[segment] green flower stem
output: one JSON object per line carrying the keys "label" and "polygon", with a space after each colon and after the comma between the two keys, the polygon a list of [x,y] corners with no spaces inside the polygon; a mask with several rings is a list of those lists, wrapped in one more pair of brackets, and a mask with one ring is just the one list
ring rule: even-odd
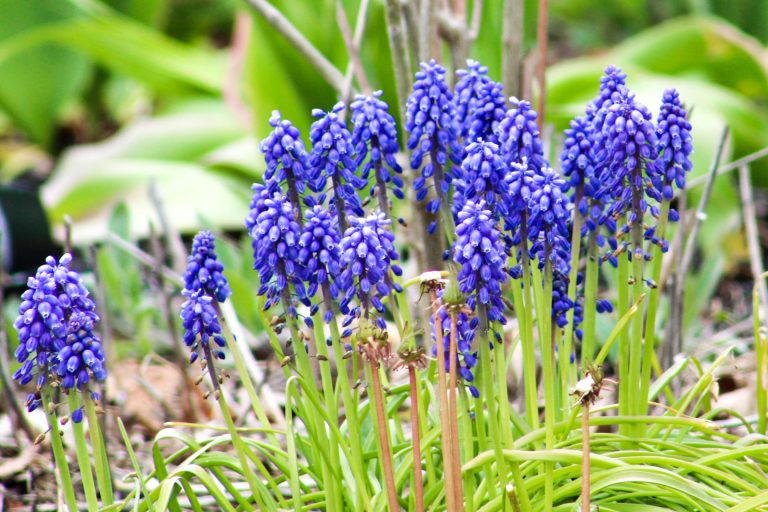
{"label": "green flower stem", "polygon": [[[478,446],[479,452],[484,452],[488,450],[488,434],[485,426],[489,424],[489,416],[486,415],[484,405],[487,398],[482,395],[473,401],[475,417],[474,424],[477,428]],[[487,460],[485,466],[485,477],[481,482],[481,486],[491,479],[493,474],[493,460]],[[498,492],[494,485],[490,485],[487,491],[488,500],[494,498]],[[475,494],[480,493],[480,489],[477,489]],[[467,487],[468,494],[471,487]],[[474,504],[478,504],[477,499]],[[480,370],[482,373],[482,365]]]}
{"label": "green flower stem", "polygon": [[519,281],[515,280],[511,283],[513,305],[518,322],[518,328],[522,350],[524,391],[526,420],[530,429],[537,429],[539,425],[538,410],[538,392],[536,378],[536,363],[534,341],[530,335],[528,327],[528,317],[523,296],[523,291]]}
{"label": "green flower stem", "polygon": [[[630,401],[630,412],[635,415],[640,415],[642,409],[647,408],[647,402],[643,403],[640,393],[641,383],[641,370],[643,362],[643,337],[644,315],[641,314],[633,318],[630,342],[629,373],[628,372],[630,391],[628,397]],[[636,251],[643,251],[643,235],[642,216],[632,225],[633,245],[632,265],[633,269],[633,302],[640,298],[644,293],[644,285],[643,274],[644,260],[642,256],[637,256]],[[643,437],[642,426],[638,425],[635,429],[634,437]],[[649,361],[644,362],[648,366]]]}
{"label": "green flower stem", "polygon": [[[554,347],[554,339],[552,335],[551,305],[552,297],[552,267],[547,254],[547,259],[544,272],[543,291],[537,299],[537,315],[541,316],[540,323],[541,327],[540,333],[542,360],[542,378],[544,383],[545,411],[545,446],[548,451],[554,449],[555,437],[554,427],[557,421],[556,407],[557,399]],[[545,509],[550,510],[553,504],[553,476],[554,466],[552,462],[545,462]],[[541,286],[535,286],[536,290],[541,290]]]}
{"label": "green flower stem", "polygon": [[[461,423],[461,430],[464,435],[461,437],[464,447],[465,458],[469,458],[475,455],[473,451],[474,447],[472,431],[473,431],[473,423],[469,415],[470,404],[466,393],[462,389],[459,396],[461,411],[460,418]],[[463,475],[463,489],[465,490],[467,498],[464,505],[466,512],[475,512],[475,503],[473,498],[475,489],[475,480],[473,475],[466,471]]]}
{"label": "green flower stem", "polygon": [[379,376],[380,368],[377,360],[371,359],[369,365],[366,365],[366,375],[371,387],[373,391],[373,398],[376,417],[375,427],[379,444],[382,466],[390,512],[398,512],[400,509],[395,484],[389,430],[387,423],[387,416],[385,410],[384,400]]}
{"label": "green flower stem", "polygon": [[[655,245],[653,252],[651,278],[655,286],[651,288],[649,295],[647,317],[645,324],[645,341],[643,353],[643,357],[640,398],[641,407],[635,412],[639,415],[646,412],[649,395],[653,354],[654,350],[656,321],[662,287],[660,280],[663,260],[663,255],[660,245]],[[661,206],[661,210],[656,230],[657,237],[662,241],[666,235],[666,230],[670,205],[668,200],[664,199]]]}
{"label": "green flower stem", "polygon": [[[370,505],[368,489],[368,480],[365,476],[364,465],[364,458],[360,436],[361,427],[359,422],[357,402],[353,395],[347,370],[347,362],[344,358],[344,353],[339,329],[335,316],[329,324],[334,356],[338,373],[336,384],[340,389],[345,412],[348,433],[350,441],[351,454],[350,461],[351,470],[357,483],[357,501],[356,510],[362,510],[365,503],[366,510]],[[325,303],[334,312],[333,300],[332,301],[328,284],[324,283],[322,290]],[[356,361],[357,357],[353,352],[352,358]],[[353,373],[355,379],[357,374]]]}
{"label": "green flower stem", "polygon": [[588,235],[585,280],[583,314],[583,324],[581,364],[582,368],[584,368],[593,361],[596,346],[595,333],[599,263],[599,258],[597,244],[597,234],[596,230],[591,230]]}
{"label": "green flower stem", "polygon": [[436,291],[433,287],[430,291],[430,296],[436,344],[438,383],[438,401],[440,422],[443,427],[441,434],[441,444],[443,457],[446,506],[448,511],[454,511],[456,506],[455,501],[456,494],[453,487],[454,483],[453,477],[454,467],[451,436],[450,421],[448,413],[448,403],[446,372],[444,361],[445,347],[445,342],[442,325],[439,313],[440,303]]}
{"label": "green flower stem", "polygon": [[[89,510],[97,510],[99,507],[89,455],[87,442],[82,422],[73,422],[70,415],[70,422],[72,426],[75,442],[76,456],[81,475],[86,500]],[[68,399],[70,414],[80,407],[80,402],[77,390],[73,389],[68,394]]]}
{"label": "green flower stem", "polygon": [[422,466],[422,459],[420,443],[418,398],[418,382],[416,374],[416,369],[413,365],[409,365],[408,368],[411,405],[410,417],[411,421],[413,458],[414,462],[413,468],[414,482],[414,504],[416,512],[423,512],[424,508],[424,496]]}
{"label": "green flower stem", "polygon": [[70,472],[61,438],[61,433],[55,411],[55,405],[52,400],[51,391],[48,387],[44,387],[41,392],[42,403],[50,428],[50,439],[53,452],[55,465],[58,472],[66,503],[70,511],[76,511],[78,510],[75,490],[72,483]]}
{"label": "green flower stem", "polygon": [[[303,392],[310,396],[314,403],[322,403],[315,385],[316,380],[302,336],[297,323],[297,319],[289,314],[291,301],[289,288],[285,287],[282,292],[282,302],[286,321],[291,337],[294,356],[299,374],[304,377],[306,383],[311,383],[302,387]],[[331,447],[323,420],[316,414],[309,413],[302,416],[304,420],[309,422],[308,428],[314,430],[319,446],[313,446],[313,451],[316,459],[321,461],[321,468],[324,482],[330,487],[331,491],[328,495],[329,506],[336,505],[334,499],[336,495],[335,486],[330,475],[341,470],[337,467],[332,467],[327,458],[323,457],[321,451],[338,449],[338,447]]]}
{"label": "green flower stem", "polygon": [[98,489],[103,505],[108,506],[114,504],[114,497],[112,483],[112,478],[105,444],[97,414],[94,402],[90,397],[86,396],[84,402],[85,410],[89,428],[89,435],[93,452]]}
{"label": "green flower stem", "polygon": [[533,312],[535,308],[535,303],[532,296],[531,267],[528,252],[526,219],[524,217],[521,223],[521,234],[522,246],[520,247],[523,285],[523,300],[520,301],[525,319],[524,325],[525,331],[525,336],[521,338],[523,345],[523,354],[526,389],[526,409],[530,407],[529,418],[529,427],[534,430],[539,428],[538,391],[536,380],[536,365],[535,348],[533,332],[534,325]]}
{"label": "green flower stem", "polygon": [[[318,356],[317,360],[320,371],[321,379],[326,410],[331,420],[338,422],[338,406],[336,400],[328,355],[328,350],[325,339],[322,315],[319,310],[313,317],[315,344]],[[334,495],[332,499],[327,498],[329,505],[339,504],[343,501],[341,496],[343,484],[339,481],[332,480],[329,484],[334,483],[331,487]],[[331,447],[329,453],[330,465],[335,468],[340,467],[338,450]]]}
{"label": "green flower stem", "polygon": [[[619,375],[619,411],[620,415],[625,416],[631,415],[631,410],[629,402],[631,398],[629,394],[630,390],[630,383],[628,378],[629,360],[629,335],[626,329],[619,335],[619,353],[618,357]],[[623,316],[629,309],[629,272],[628,267],[629,265],[626,254],[620,254],[618,260],[618,268],[617,272],[618,278],[618,312],[619,316]],[[621,434],[626,435],[626,424],[619,426]]]}
{"label": "green flower stem", "polygon": [[[506,486],[507,466],[503,456],[504,443],[500,429],[500,421],[496,401],[496,391],[493,385],[493,381],[491,343],[489,332],[490,326],[488,318],[486,304],[477,303],[477,312],[479,323],[477,332],[480,334],[479,361],[481,377],[482,391],[488,412],[488,426],[493,448],[497,455],[496,461],[496,471],[490,476],[489,490],[494,489],[493,494],[503,493]],[[503,378],[501,375],[496,378]]]}
{"label": "green flower stem", "polygon": [[203,346],[205,361],[209,364],[206,368],[210,378],[214,391],[214,399],[216,399],[230,435],[242,469],[250,490],[254,499],[262,510],[276,510],[276,506],[269,507],[262,492],[263,484],[262,485],[256,480],[254,472],[251,470],[247,460],[246,451],[250,451],[246,444],[243,442],[235,426],[225,397],[221,390],[217,375],[211,366],[214,360],[210,345],[205,343]]}
{"label": "green flower stem", "polygon": [[[570,357],[573,351],[573,339],[575,306],[567,312],[567,324],[565,328],[565,334],[559,347],[561,356],[559,360],[562,387],[561,396],[568,396],[570,388],[575,382],[576,373],[570,362]],[[570,271],[568,291],[568,296],[575,304],[577,300],[577,283],[581,249],[581,231],[583,218],[577,207],[573,209],[573,223],[572,230]],[[578,205],[583,194],[583,184],[577,188],[574,199],[574,204]],[[566,401],[566,406],[570,408],[570,402]]]}
{"label": "green flower stem", "polygon": [[[753,311],[753,329],[754,341],[756,349],[756,361],[757,363],[756,376],[757,383],[756,388],[757,411],[758,417],[757,432],[766,436],[767,392],[766,387],[766,366],[768,363],[768,341],[761,331],[760,310],[760,297],[758,283],[756,282],[753,287],[752,301]],[[757,279],[764,279],[768,273],[764,273]]]}
{"label": "green flower stem", "polygon": [[267,429],[265,433],[270,442],[276,445],[280,444],[277,437],[271,428],[272,426],[257,393],[250,373],[247,368],[242,351],[235,338],[235,332],[241,330],[231,302],[220,304],[214,301],[218,316],[226,321],[221,323],[222,327],[229,351],[233,358],[234,364],[239,378],[245,389],[250,401],[251,408],[259,422]]}

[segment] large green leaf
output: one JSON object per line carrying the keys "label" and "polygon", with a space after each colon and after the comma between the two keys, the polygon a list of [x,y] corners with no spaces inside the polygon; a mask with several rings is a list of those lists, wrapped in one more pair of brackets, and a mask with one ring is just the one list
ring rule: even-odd
{"label": "large green leaf", "polygon": [[[225,74],[225,61],[212,52],[181,43],[139,22],[118,14],[90,12],[85,16],[53,23],[39,24],[0,43],[0,64],[15,58],[20,58],[43,45],[54,43],[78,50],[112,70],[132,77],[158,90],[177,92],[185,90],[197,90],[217,94],[221,91]],[[56,80],[51,80],[50,70],[44,66],[41,72],[47,73],[46,80],[55,84]]]}
{"label": "large green leaf", "polygon": [[[88,76],[89,66],[86,58],[68,49],[49,44],[25,48],[24,52],[14,52],[0,59],[0,109],[6,112],[31,138],[45,146],[50,144],[53,127],[65,104],[81,90]],[[76,22],[79,15],[77,10],[65,2],[58,0],[31,0],[20,2],[13,0],[0,0],[0,48],[4,48],[26,32],[47,24],[61,22]]]}
{"label": "large green leaf", "polygon": [[172,225],[182,231],[196,231],[202,217],[223,228],[239,228],[246,213],[250,195],[249,185],[256,171],[234,174],[217,170],[228,168],[229,162],[243,162],[253,155],[253,146],[233,143],[244,140],[246,133],[227,112],[220,102],[206,108],[196,106],[157,118],[136,122],[106,141],[95,144],[77,146],[66,152],[43,189],[43,196],[53,222],[60,225],[65,215],[72,217],[76,224],[75,237],[79,242],[102,238],[106,235],[110,213],[116,204],[124,202],[130,210],[130,235],[137,236],[146,234],[149,221],[157,223],[156,213],[149,197],[150,185],[156,186]]}

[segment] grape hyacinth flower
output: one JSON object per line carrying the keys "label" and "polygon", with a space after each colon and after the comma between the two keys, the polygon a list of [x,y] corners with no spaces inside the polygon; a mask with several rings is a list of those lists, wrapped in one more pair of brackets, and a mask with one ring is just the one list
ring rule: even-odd
{"label": "grape hyacinth flower", "polygon": [[592,124],[596,133],[600,133],[603,128],[604,119],[608,109],[615,103],[619,102],[622,95],[621,90],[625,88],[627,75],[619,68],[613,65],[610,65],[605,68],[604,73],[600,80],[600,84],[598,96],[587,106],[586,113],[587,121]]}
{"label": "grape hyacinth flower", "polygon": [[[73,257],[67,253],[58,260],[49,256],[44,264],[38,268],[35,276],[28,279],[28,288],[21,296],[22,301],[14,327],[18,332],[20,344],[15,353],[17,361],[24,364],[14,373],[13,378],[23,385],[32,381],[37,374],[37,390],[26,398],[28,410],[32,411],[41,404],[41,389],[53,379],[66,391],[73,389],[86,392],[91,381],[104,382],[107,373],[103,364],[104,356],[99,338],[93,334],[93,327],[99,319],[94,302],[79,273],[68,269]],[[82,421],[82,410],[72,411],[73,421]],[[90,396],[95,399],[98,395],[92,392]]]}
{"label": "grape hyacinth flower", "polygon": [[[643,216],[648,207],[646,196],[658,200],[658,194],[651,184],[656,177],[656,168],[654,162],[657,156],[656,143],[657,139],[650,113],[647,108],[635,101],[634,93],[621,86],[619,99],[607,109],[602,132],[598,136],[595,143],[596,157],[601,166],[600,177],[602,189],[611,202],[603,215],[603,219],[609,218],[616,219],[626,216],[627,222],[621,229],[619,236],[625,234],[636,224],[642,227]],[[638,258],[644,256],[641,240],[634,240]]]}
{"label": "grape hyacinth flower", "polygon": [[248,213],[244,221],[244,225],[249,233],[255,227],[258,214],[266,209],[265,201],[271,197],[271,193],[266,185],[259,183],[255,183],[251,186],[253,193],[250,203]]}
{"label": "grape hyacinth flower", "polygon": [[305,223],[298,241],[299,248],[297,257],[297,261],[302,269],[302,277],[307,284],[305,297],[306,305],[315,294],[318,288],[322,288],[326,307],[323,320],[329,324],[333,317],[333,309],[332,300],[338,296],[338,286],[337,282],[341,273],[341,243],[337,219],[325,209],[319,205],[315,205],[312,209],[306,211]]}
{"label": "grape hyacinth flower", "polygon": [[347,227],[347,210],[356,215],[363,215],[362,203],[356,191],[365,187],[367,182],[355,174],[357,166],[354,160],[354,147],[351,134],[338,114],[346,107],[343,102],[338,102],[329,113],[318,109],[313,110],[312,115],[316,120],[310,128],[310,137],[312,144],[309,162],[311,167],[311,176],[310,187],[313,192],[325,194],[328,180],[331,179],[331,204],[335,207],[342,231]]}
{"label": "grape hyacinth flower", "polygon": [[223,274],[223,265],[217,259],[215,248],[215,236],[209,231],[201,231],[194,238],[191,253],[188,257],[186,271],[184,275],[185,288],[189,290],[203,289],[204,293],[215,298],[217,302],[222,303],[232,294],[227,281]]}
{"label": "grape hyacinth flower", "polygon": [[564,135],[563,149],[560,156],[561,165],[564,176],[568,179],[566,186],[567,190],[573,190],[572,200],[581,214],[587,217],[589,198],[594,198],[599,190],[599,180],[596,174],[596,166],[593,148],[595,135],[594,128],[585,116],[579,116],[570,122],[570,128],[565,130]]}
{"label": "grape hyacinth flower", "polygon": [[[693,145],[691,133],[692,128],[677,91],[672,89],[664,92],[656,128],[658,157],[656,161],[656,172],[653,177],[653,186],[665,201],[671,201],[674,196],[673,186],[681,190],[685,188],[686,173],[691,171],[693,166],[690,157],[693,151]],[[669,216],[672,221],[677,220],[677,212],[670,210]],[[658,217],[658,213],[652,208],[653,215]]]}
{"label": "grape hyacinth flower", "polygon": [[529,251],[530,257],[538,259],[539,268],[543,269],[548,261],[552,264],[553,273],[558,271],[564,276],[568,276],[570,272],[570,236],[568,228],[570,217],[568,196],[563,192],[564,182],[558,173],[546,166],[538,172],[529,176],[531,193],[528,200],[527,233],[529,239],[532,243]]}
{"label": "grape hyacinth flower", "polygon": [[94,331],[94,327],[98,317],[86,311],[76,310],[72,313],[67,325],[68,333],[65,346],[59,351],[56,357],[58,364],[56,370],[57,375],[61,380],[61,388],[70,389],[76,386],[79,389],[84,389],[92,378],[98,382],[103,382],[106,378],[106,371],[103,365],[105,359],[102,349],[101,341]]}
{"label": "grape hyacinth flower", "polygon": [[544,156],[544,150],[537,121],[538,114],[533,109],[530,102],[512,97],[510,101],[514,107],[508,110],[505,116],[498,125],[497,135],[502,155],[508,164],[520,163],[526,160],[533,170],[549,165]]}
{"label": "grape hyacinth flower", "polygon": [[[201,288],[196,289],[185,289],[181,292],[187,300],[183,304],[181,310],[181,317],[184,330],[183,341],[191,350],[190,365],[198,359],[201,352],[207,363],[207,367],[216,388],[217,384],[213,362],[213,357],[224,359],[225,355],[221,349],[227,344],[222,335],[217,313],[213,303],[214,299]],[[212,341],[216,346],[211,346]]]}
{"label": "grape hyacinth flower", "polygon": [[362,164],[361,177],[366,181],[373,170],[375,186],[371,187],[371,195],[378,196],[379,208],[384,213],[389,211],[389,202],[387,198],[387,187],[391,185],[394,196],[399,199],[404,199],[402,173],[402,169],[395,157],[399,150],[395,120],[389,112],[387,103],[380,99],[382,91],[377,91],[369,96],[358,95],[351,104],[352,141],[356,154],[356,164],[359,168]]}
{"label": "grape hyacinth flower", "polygon": [[259,148],[265,158],[266,168],[264,175],[264,180],[271,193],[279,191],[284,184],[287,188],[289,197],[296,212],[300,212],[300,197],[304,194],[306,186],[308,163],[309,158],[299,131],[290,121],[281,119],[280,111],[274,110],[269,122],[274,130],[260,143]]}
{"label": "grape hyacinth flower", "polygon": [[506,265],[506,248],[501,240],[501,236],[491,213],[486,207],[485,202],[468,200],[457,215],[459,223],[456,229],[457,238],[453,250],[454,261],[459,265],[458,279],[460,291],[467,296],[467,305],[475,311],[479,303],[486,307],[489,321],[497,321],[504,324],[505,320],[503,315],[504,305],[501,298],[501,285],[507,280]]}
{"label": "grape hyacinth flower", "polygon": [[[399,284],[391,282],[389,271],[398,276],[403,274],[401,268],[395,263],[399,258],[394,242],[394,235],[387,229],[391,222],[382,212],[376,212],[365,218],[350,216],[350,225],[341,241],[341,263],[344,269],[340,281],[343,294],[340,304],[342,311],[346,310],[352,299],[357,296],[361,307],[350,310],[349,319],[360,314],[367,318],[372,307],[382,315],[386,310],[380,298],[389,295],[393,288],[397,292],[403,291]],[[376,322],[381,329],[386,327],[383,318],[379,317]]]}
{"label": "grape hyacinth flower", "polygon": [[[475,398],[479,397],[479,390],[473,385],[474,377],[472,370],[477,364],[477,351],[472,349],[475,333],[475,327],[466,312],[458,312],[457,316],[456,351],[456,368],[460,377],[468,386],[470,392]],[[446,372],[448,372],[450,363],[451,321],[451,317],[444,304],[440,306],[438,313],[440,325],[443,331],[444,349],[443,358]],[[437,358],[437,347],[434,315],[430,315],[430,321],[432,328],[432,356]]]}
{"label": "grape hyacinth flower", "polygon": [[461,209],[465,201],[470,200],[476,201],[483,200],[492,211],[496,220],[506,217],[509,200],[509,187],[506,181],[508,174],[508,167],[500,155],[498,144],[479,140],[469,144],[465,149],[466,155],[462,163],[460,177],[455,182],[454,202],[453,207],[457,213]]}
{"label": "grape hyacinth flower", "polygon": [[497,142],[496,133],[497,126],[506,114],[506,99],[502,92],[503,86],[488,77],[488,68],[473,60],[467,60],[467,69],[455,72],[459,79],[454,89],[455,115],[455,121],[458,128],[458,136],[464,139],[465,145],[474,142],[479,138],[488,141]]}
{"label": "grape hyacinth flower", "polygon": [[[268,309],[281,300],[290,282],[296,285],[299,296],[303,296],[303,285],[296,261],[299,247],[300,227],[293,214],[292,205],[286,196],[277,192],[263,202],[263,210],[256,215],[254,227],[248,232],[253,239],[254,269],[258,272],[261,285],[257,293],[267,297],[264,309]],[[296,315],[295,308],[290,304],[286,304],[288,314]]]}
{"label": "grape hyacinth flower", "polygon": [[[453,96],[445,80],[445,69],[432,59],[428,64],[422,63],[406,105],[406,129],[410,134],[407,146],[412,152],[410,165],[413,170],[421,170],[420,176],[414,180],[413,188],[416,192],[416,199],[421,202],[426,198],[429,188],[427,182],[431,177],[434,183],[436,198],[427,203],[427,212],[437,213],[445,199],[456,171],[453,166],[461,163],[461,149],[457,137],[457,128],[454,122]],[[436,225],[433,221],[428,228],[429,233],[434,232]],[[428,162],[422,166],[425,156],[429,158]]]}

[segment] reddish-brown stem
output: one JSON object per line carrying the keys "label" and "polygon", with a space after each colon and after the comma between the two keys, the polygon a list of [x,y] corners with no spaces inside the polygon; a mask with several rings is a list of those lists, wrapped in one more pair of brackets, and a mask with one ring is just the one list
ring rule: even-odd
{"label": "reddish-brown stem", "polygon": [[[446,401],[447,388],[445,362],[445,347],[441,320],[439,313],[440,306],[436,291],[433,288],[430,293],[434,326],[435,337],[437,348],[438,390],[440,417],[442,425],[448,425],[449,423]],[[441,431],[441,441],[443,453],[445,481],[446,493],[446,507],[449,512],[456,510],[455,505],[455,496],[453,480],[451,476],[453,473],[453,460],[451,446],[451,429]]]}
{"label": "reddish-brown stem", "polygon": [[382,453],[382,462],[383,470],[387,491],[390,512],[398,512],[400,509],[396,491],[388,428],[386,418],[383,398],[379,373],[378,360],[370,359],[372,385],[374,394],[374,399],[379,433],[379,437]]}
{"label": "reddish-brown stem", "polygon": [[414,462],[414,488],[415,508],[416,512],[423,512],[424,508],[423,489],[423,481],[420,442],[419,424],[418,395],[416,374],[416,370],[413,365],[409,365],[408,369],[409,375],[410,390],[411,410],[410,414],[412,433],[413,454]]}
{"label": "reddish-brown stem", "polygon": [[583,406],[582,417],[582,474],[581,497],[581,512],[590,512],[590,454],[591,450],[590,445],[589,416],[589,402],[585,402]]}
{"label": "reddish-brown stem", "polygon": [[451,437],[451,455],[453,463],[453,468],[452,475],[456,504],[459,509],[463,509],[463,491],[461,475],[461,457],[459,444],[458,425],[457,402],[457,328],[458,317],[456,312],[452,311],[450,315],[451,319],[451,324],[449,353],[449,408],[448,412]]}

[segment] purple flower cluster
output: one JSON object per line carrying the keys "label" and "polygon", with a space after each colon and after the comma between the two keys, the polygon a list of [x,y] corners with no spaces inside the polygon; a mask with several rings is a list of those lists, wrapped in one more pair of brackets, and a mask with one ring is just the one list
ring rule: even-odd
{"label": "purple flower cluster", "polygon": [[508,175],[508,167],[499,152],[499,147],[495,143],[479,140],[469,144],[465,149],[466,155],[462,163],[460,177],[455,182],[455,188],[453,208],[455,212],[459,211],[467,200],[477,201],[482,200],[491,208],[496,218],[504,218],[507,214],[507,207],[510,202],[509,197],[509,187],[506,179]]}
{"label": "purple flower cluster", "polygon": [[458,128],[458,136],[462,138],[467,145],[480,139],[497,143],[496,131],[499,124],[506,114],[506,99],[502,91],[503,86],[488,77],[488,68],[473,60],[467,60],[467,70],[458,70],[456,74],[459,79],[454,89],[455,121]]}
{"label": "purple flower cluster", "polygon": [[[306,303],[313,297],[319,287],[326,287],[331,298],[337,298],[339,289],[338,282],[341,271],[341,243],[337,218],[317,204],[306,212],[304,225],[298,243],[299,248],[297,258],[302,274],[302,279],[307,285],[304,299]],[[323,316],[326,323],[331,321],[333,312],[329,307]]]}
{"label": "purple flower cluster", "polygon": [[306,186],[308,162],[308,155],[298,129],[289,120],[282,120],[280,112],[276,110],[272,114],[269,123],[274,129],[260,144],[259,148],[265,157],[266,169],[264,175],[265,182],[269,187],[271,192],[278,191],[280,186],[287,186],[294,207],[299,208],[299,196],[305,192]]}
{"label": "purple flower cluster", "polygon": [[[69,269],[72,258],[70,254],[65,254],[57,261],[52,257],[48,257],[45,264],[39,267],[35,276],[28,279],[26,291],[22,293],[19,314],[14,323],[20,343],[15,353],[16,360],[23,365],[14,373],[13,378],[23,385],[32,381],[36,377],[37,391],[27,397],[28,410],[32,411],[40,405],[40,389],[53,378],[66,390],[74,389],[86,390],[90,381],[103,382],[107,374],[104,364],[104,356],[100,340],[93,332],[94,325],[99,320],[94,303],[79,273]],[[73,411],[73,420],[82,420],[82,412]]]}
{"label": "purple flower cluster", "polygon": [[[267,296],[265,310],[280,301],[283,290],[292,282],[299,288],[299,296],[303,296],[302,290],[303,286],[297,262],[301,229],[295,218],[291,202],[278,191],[262,202],[260,211],[250,213],[254,223],[249,233],[252,238],[254,267],[258,272],[261,284],[257,294]],[[290,313],[295,316],[295,308],[291,307]]]}
{"label": "purple flower cluster", "polygon": [[687,114],[676,90],[671,89],[664,92],[656,127],[658,158],[656,162],[657,172],[653,180],[653,185],[661,194],[664,199],[671,200],[674,194],[673,185],[680,189],[685,189],[685,174],[693,169],[690,159],[693,149],[690,123],[687,119]]}
{"label": "purple flower cluster", "polygon": [[[379,212],[364,218],[351,216],[349,220],[350,224],[341,241],[341,262],[343,269],[340,279],[342,295],[340,306],[342,311],[346,311],[353,298],[358,297],[361,309],[355,308],[351,311],[351,316],[357,316],[361,313],[367,317],[372,306],[379,314],[386,311],[380,298],[389,295],[392,289],[399,292],[403,289],[391,281],[390,272],[398,276],[402,274],[401,268],[392,262],[400,259],[394,245],[394,236],[388,228],[391,222],[384,214]],[[384,328],[383,319],[379,318],[379,325]]]}
{"label": "purple flower cluster", "polygon": [[506,322],[503,315],[504,305],[501,299],[501,285],[507,280],[506,265],[506,249],[501,239],[501,235],[494,221],[491,211],[487,210],[485,202],[468,200],[457,216],[459,223],[456,229],[457,238],[453,250],[453,258],[460,268],[458,274],[459,288],[467,297],[467,305],[474,310],[478,303],[486,307],[489,321]]}
{"label": "purple flower cluster", "polygon": [[[427,181],[433,177],[437,197],[428,203],[427,210],[435,214],[440,208],[441,201],[449,191],[451,182],[456,172],[452,167],[461,163],[461,148],[458,143],[456,126],[454,122],[455,115],[452,94],[445,80],[445,69],[433,60],[427,64],[421,63],[421,71],[417,72],[412,94],[408,97],[406,109],[406,129],[410,134],[407,146],[412,151],[411,162],[412,169],[417,170],[421,169],[421,175],[414,180],[413,188],[417,191],[417,200],[421,201],[426,198],[429,188]],[[425,155],[430,160],[423,165]],[[430,231],[435,230],[432,224]]]}
{"label": "purple flower cluster", "polygon": [[312,149],[310,155],[311,176],[310,187],[313,192],[325,194],[329,178],[331,182],[331,193],[330,202],[337,210],[341,227],[345,226],[347,210],[355,215],[363,215],[363,209],[357,191],[366,186],[367,181],[355,174],[357,167],[354,159],[355,151],[351,135],[344,122],[338,115],[345,107],[343,102],[338,102],[329,113],[315,108],[312,116],[317,120],[311,125],[310,134]]}
{"label": "purple flower cluster", "polygon": [[537,258],[542,269],[548,260],[552,263],[553,272],[557,271],[566,276],[570,273],[570,236],[568,225],[570,220],[569,199],[563,191],[564,182],[558,173],[548,167],[542,169],[537,173],[529,174],[530,186],[530,195],[528,202],[527,233],[529,239],[532,243],[529,251],[531,258]]}
{"label": "purple flower cluster", "polygon": [[[222,335],[217,313],[213,305],[213,298],[205,294],[202,288],[196,289],[185,289],[181,292],[187,299],[183,304],[181,310],[181,317],[184,330],[183,341],[191,349],[190,364],[194,363],[202,352],[204,358],[208,360],[208,354],[223,360],[225,356],[222,350],[226,343]],[[211,341],[215,342],[215,346],[211,348]]]}
{"label": "purple flower cluster", "polygon": [[529,102],[515,98],[509,98],[515,108],[507,111],[505,116],[498,125],[497,135],[502,154],[508,164],[527,162],[532,169],[538,169],[548,165],[544,156],[544,151],[537,120],[538,115]]}
{"label": "purple flower cluster", "polygon": [[395,157],[399,150],[395,120],[389,112],[387,103],[379,99],[383,91],[377,91],[369,96],[358,95],[351,104],[352,141],[356,154],[355,164],[361,168],[361,177],[366,181],[373,170],[375,186],[371,187],[371,195],[378,194],[380,207],[384,212],[388,211],[388,204],[386,192],[388,186],[392,187],[393,194],[399,199],[404,199],[403,182],[400,176],[402,169]]}
{"label": "purple flower cluster", "polygon": [[218,261],[215,249],[215,236],[209,231],[201,231],[194,238],[191,253],[188,257],[186,271],[184,275],[185,288],[189,290],[202,289],[205,294],[215,297],[218,302],[224,302],[232,293],[227,281],[223,274],[223,265]]}

